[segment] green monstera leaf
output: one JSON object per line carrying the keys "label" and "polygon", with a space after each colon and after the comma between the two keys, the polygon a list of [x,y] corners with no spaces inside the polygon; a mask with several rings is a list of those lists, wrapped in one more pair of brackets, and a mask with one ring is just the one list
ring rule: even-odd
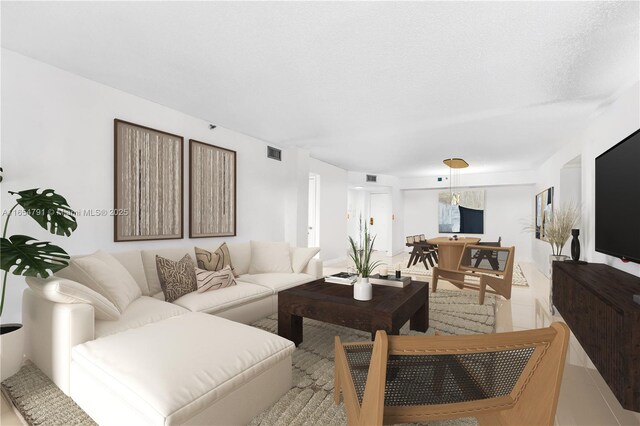
{"label": "green monstera leaf", "polygon": [[0,269],[15,275],[32,276],[39,276],[42,278],[46,278],[50,275],[68,266],[69,255],[60,247],[47,242],[40,242],[31,237],[23,235],[14,235],[8,238],[0,238],[0,250],[2,254],[0,261]]}
{"label": "green monstera leaf", "polygon": [[54,234],[68,236],[77,228],[77,224],[74,211],[69,206],[65,198],[51,189],[46,189],[39,193],[37,188],[16,192],[8,192],[19,197],[16,201],[26,212],[30,216],[43,228]]}

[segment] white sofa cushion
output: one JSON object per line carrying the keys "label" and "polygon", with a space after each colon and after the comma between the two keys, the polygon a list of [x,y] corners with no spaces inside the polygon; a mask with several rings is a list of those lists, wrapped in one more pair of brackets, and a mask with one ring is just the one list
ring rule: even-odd
{"label": "white sofa cushion", "polygon": [[141,255],[150,295],[154,295],[162,291],[156,265],[156,255],[174,261],[179,261],[188,253],[196,265],[195,253],[193,247],[179,247],[177,248],[170,248],[150,250],[142,250]]}
{"label": "white sofa cushion", "polygon": [[289,273],[264,273],[262,274],[257,274],[253,275],[249,274],[241,276],[237,279],[246,282],[255,284],[269,288],[276,292],[318,279],[311,275],[300,273],[299,274]]}
{"label": "white sofa cushion", "polygon": [[149,296],[150,294],[144,269],[140,250],[127,250],[129,251],[115,252],[111,252],[111,255],[123,265],[128,271],[138,284],[141,289],[143,296]]}
{"label": "white sofa cushion", "polygon": [[323,263],[322,261],[316,258],[311,258],[304,270],[301,272],[303,273],[311,275],[318,279],[322,278],[324,276]]}
{"label": "white sofa cushion", "polygon": [[202,293],[194,292],[183,296],[173,302],[178,305],[195,312],[202,312],[212,314],[235,306],[240,305],[256,300],[271,296],[274,292],[266,287],[239,281],[236,281],[237,285],[214,291],[209,291]]}
{"label": "white sofa cushion", "polygon": [[303,272],[306,268],[310,260],[320,251],[320,247],[299,248],[301,247],[291,247],[291,263],[292,269],[294,273],[299,273]]}
{"label": "white sofa cushion", "polygon": [[100,250],[90,255],[73,258],[68,267],[56,273],[57,276],[75,281],[80,283],[99,293],[113,303],[121,313],[122,313],[131,302],[142,295],[141,290],[135,280],[123,265],[119,262],[111,255]]}
{"label": "white sofa cushion", "polygon": [[228,244],[229,253],[230,253],[231,262],[233,265],[235,274],[238,275],[249,273],[249,269],[251,260],[251,246],[249,242],[243,242],[241,243],[234,243]]}
{"label": "white sofa cushion", "polygon": [[289,243],[283,242],[251,241],[251,262],[249,270],[249,274],[271,273],[292,273],[290,247]]}
{"label": "white sofa cushion", "polygon": [[53,276],[46,279],[31,277],[26,277],[26,282],[33,291],[45,299],[53,302],[69,304],[78,303],[91,304],[94,308],[95,318],[110,321],[117,320],[121,314],[114,304],[103,296],[84,285],[68,279]]}
{"label": "white sofa cushion", "polygon": [[95,323],[95,338],[102,337],[138,327],[165,319],[184,314],[190,311],[174,304],[165,302],[152,297],[142,296],[131,303],[121,315],[118,321],[107,321],[97,320]]}
{"label": "white sofa cushion", "polygon": [[276,335],[248,326],[214,316],[197,313],[190,313],[168,319],[75,346],[72,352],[73,361],[89,374],[126,400],[154,423],[163,425],[182,424],[209,406],[290,356],[294,349],[293,343]]}

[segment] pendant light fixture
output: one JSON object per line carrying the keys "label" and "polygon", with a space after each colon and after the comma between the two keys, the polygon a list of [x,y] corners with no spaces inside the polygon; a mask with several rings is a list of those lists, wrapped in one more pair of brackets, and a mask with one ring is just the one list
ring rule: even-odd
{"label": "pendant light fixture", "polygon": [[[453,189],[455,186],[459,186],[459,169],[465,168],[469,166],[469,165],[464,159],[460,158],[450,158],[443,160],[443,163],[449,167],[450,174],[449,178],[450,194],[450,199],[451,205],[458,205],[460,202],[460,193],[454,193]],[[457,182],[454,185],[454,176]],[[455,176],[453,175],[455,170]]]}

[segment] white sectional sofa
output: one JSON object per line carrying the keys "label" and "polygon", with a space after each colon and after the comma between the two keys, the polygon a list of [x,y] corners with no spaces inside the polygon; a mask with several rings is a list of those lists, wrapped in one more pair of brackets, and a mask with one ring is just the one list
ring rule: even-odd
{"label": "white sectional sofa", "polygon": [[[23,316],[27,339],[27,356],[100,424],[243,424],[277,401],[291,387],[291,357],[294,347],[290,341],[246,325],[276,312],[278,291],[322,277],[322,262],[312,257],[300,272],[248,273],[251,269],[251,243],[228,244],[232,263],[238,276],[237,285],[213,291],[188,293],[171,303],[165,302],[156,270],[155,255],[178,261],[187,253],[195,260],[194,247],[189,247],[112,253],[139,285],[141,296],[131,302],[116,321],[96,319],[93,305],[82,303],[60,303],[49,300],[37,291],[37,280],[32,280],[23,297]],[[291,248],[291,258],[300,249]],[[213,251],[216,247],[201,247]]]}

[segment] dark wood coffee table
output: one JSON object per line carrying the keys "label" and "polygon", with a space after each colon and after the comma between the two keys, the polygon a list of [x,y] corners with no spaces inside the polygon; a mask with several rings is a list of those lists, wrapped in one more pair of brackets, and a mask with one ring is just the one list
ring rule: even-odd
{"label": "dark wood coffee table", "polygon": [[297,347],[303,341],[303,317],[364,331],[370,332],[373,340],[376,330],[384,330],[389,334],[398,335],[401,327],[410,319],[410,329],[423,332],[428,329],[428,282],[414,281],[404,288],[377,285],[373,285],[373,299],[369,301],[358,301],[353,299],[353,286],[326,283],[321,279],[278,292],[278,335],[293,341]]}

